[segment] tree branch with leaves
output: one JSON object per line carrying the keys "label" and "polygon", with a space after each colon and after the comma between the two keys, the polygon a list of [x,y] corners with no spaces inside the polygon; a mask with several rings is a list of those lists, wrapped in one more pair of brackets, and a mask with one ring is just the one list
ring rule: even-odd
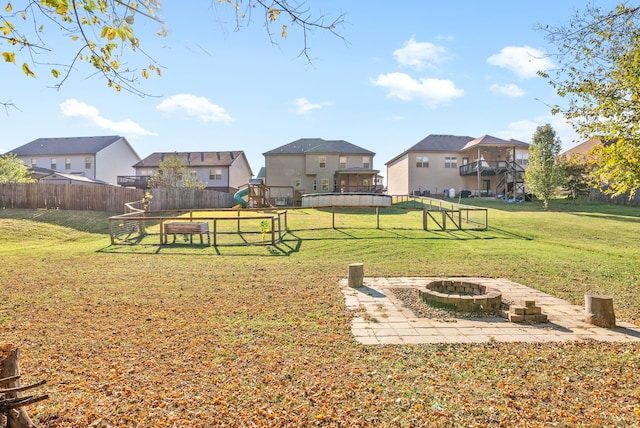
{"label": "tree branch with leaves", "polygon": [[607,11],[594,6],[588,6],[582,11],[577,11],[567,26],[545,27],[546,37],[558,50],[552,55],[559,65],[558,69],[539,74],[547,79],[561,97],[567,102],[566,106],[555,106],[552,113],[561,113],[571,122],[575,130],[586,140],[595,137],[608,142],[594,152],[595,174],[600,176],[597,181],[607,184],[601,189],[615,196],[627,194],[631,197],[640,189],[640,168],[637,163],[640,157],[640,60],[640,8],[626,3]]}
{"label": "tree branch with leaves", "polygon": [[[0,54],[5,62],[20,66],[26,76],[35,78],[37,69],[44,65],[57,82],[54,87],[59,89],[67,80],[72,72],[83,63],[89,66],[92,74],[102,75],[108,86],[118,91],[125,90],[141,96],[148,95],[138,84],[153,75],[162,76],[163,66],[143,49],[143,41],[138,38],[135,26],[139,19],[157,22],[159,37],[168,35],[167,27],[161,16],[161,0],[9,0],[0,13]],[[278,32],[282,38],[287,38],[289,26],[298,28],[302,30],[303,47],[300,54],[310,60],[307,36],[314,30],[325,30],[341,38],[336,29],[343,21],[344,14],[335,19],[325,20],[325,15],[312,13],[306,3],[292,0],[213,0],[210,2],[233,7],[235,11],[237,29],[250,23],[252,13],[260,11],[264,12],[265,26],[270,39],[275,45],[273,25],[279,25]],[[77,43],[76,53],[65,62],[51,64],[47,59],[55,55],[59,47],[51,43],[55,28],[64,34],[64,42]],[[143,57],[142,62],[131,61],[130,57]],[[5,108],[12,106],[10,102],[4,101]]]}

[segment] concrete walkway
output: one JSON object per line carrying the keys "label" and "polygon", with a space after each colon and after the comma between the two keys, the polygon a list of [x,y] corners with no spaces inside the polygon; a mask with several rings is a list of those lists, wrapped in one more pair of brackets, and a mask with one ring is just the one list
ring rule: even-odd
{"label": "concrete walkway", "polygon": [[415,317],[390,291],[394,288],[415,288],[424,287],[428,282],[445,278],[428,277],[396,278],[364,278],[364,287],[348,288],[346,279],[340,281],[348,310],[357,311],[352,321],[352,332],[358,342],[368,345],[387,344],[458,343],[476,343],[492,341],[503,342],[552,342],[594,340],[612,342],[640,342],[640,327],[627,323],[616,321],[617,327],[613,329],[600,328],[583,322],[584,310],[583,306],[577,306],[534,289],[503,279],[473,278],[458,278],[486,285],[501,292],[504,300],[515,302],[523,300],[534,300],[548,318],[548,323],[539,324],[513,323],[501,317],[441,320]]}

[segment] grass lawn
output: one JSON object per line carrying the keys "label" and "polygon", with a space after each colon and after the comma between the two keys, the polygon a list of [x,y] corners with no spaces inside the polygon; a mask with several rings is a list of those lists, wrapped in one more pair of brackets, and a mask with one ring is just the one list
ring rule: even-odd
{"label": "grass lawn", "polygon": [[391,228],[373,229],[372,214],[353,212],[346,227],[335,230],[325,227],[327,213],[315,210],[291,211],[289,223],[290,232],[278,246],[220,247],[173,245],[159,248],[157,236],[134,246],[110,246],[107,214],[87,212],[0,210],[0,275],[4,297],[0,309],[0,342],[19,345],[24,384],[47,378],[49,399],[26,408],[39,427],[157,427],[268,426],[402,427],[433,426],[640,426],[640,345],[590,342],[551,344],[492,343],[467,345],[362,346],[350,336],[350,314],[345,309],[338,281],[346,276],[348,263],[364,262],[366,276],[469,276],[502,277],[536,288],[576,304],[583,304],[584,293],[613,295],[617,319],[640,324],[640,208],[553,201],[548,213],[537,203],[512,204],[490,200],[468,200],[490,208],[488,231],[426,232],[409,227],[399,213]]}

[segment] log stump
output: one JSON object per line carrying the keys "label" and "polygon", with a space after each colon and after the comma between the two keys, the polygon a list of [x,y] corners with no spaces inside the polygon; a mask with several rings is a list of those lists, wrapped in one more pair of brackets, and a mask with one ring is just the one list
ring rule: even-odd
{"label": "log stump", "polygon": [[0,421],[5,424],[0,426],[11,428],[33,428],[37,426],[32,422],[23,406],[37,402],[47,398],[47,395],[37,396],[23,396],[22,391],[37,387],[46,383],[42,381],[32,385],[22,386],[20,379],[19,356],[19,348],[9,344],[0,345],[0,413],[2,417]]}
{"label": "log stump", "polygon": [[363,282],[364,274],[363,263],[353,263],[349,264],[348,271],[348,286],[354,288],[363,287]]}
{"label": "log stump", "polygon": [[585,317],[584,321],[589,324],[595,325],[599,327],[608,328],[614,328],[616,325],[613,304],[613,298],[605,295],[585,295]]}

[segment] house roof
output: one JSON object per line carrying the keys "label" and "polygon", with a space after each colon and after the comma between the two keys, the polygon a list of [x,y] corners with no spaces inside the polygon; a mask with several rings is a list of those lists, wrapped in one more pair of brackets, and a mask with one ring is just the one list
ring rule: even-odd
{"label": "house roof", "polygon": [[411,147],[384,164],[388,166],[405,155],[410,152],[456,152],[461,150],[468,142],[474,139],[471,137],[465,136],[443,135],[437,135],[431,134],[426,137]]}
{"label": "house roof", "polygon": [[53,180],[60,180],[58,179],[68,180],[72,182],[84,183],[101,184],[105,185],[109,183],[101,180],[93,179],[88,177],[75,174],[69,174],[57,172],[53,172],[53,173],[45,176],[40,179],[44,181]]}
{"label": "house roof", "polygon": [[588,140],[570,149],[569,149],[562,153],[564,156],[577,154],[584,155],[584,156],[588,155],[595,146],[603,144],[602,140],[598,138],[592,138]]}
{"label": "house roof", "polygon": [[384,164],[388,166],[404,156],[408,153],[413,152],[459,152],[470,149],[474,147],[511,147],[515,146],[524,148],[530,146],[527,143],[513,139],[505,140],[488,135],[477,138],[473,138],[468,136],[440,135],[435,135],[431,134],[416,144]]}
{"label": "house roof", "polygon": [[373,152],[343,140],[326,140],[319,138],[303,138],[269,151],[263,153],[264,156],[270,155],[293,154],[318,153],[345,154],[357,154],[376,155]]}
{"label": "house roof", "polygon": [[466,150],[475,147],[511,147],[515,146],[524,148],[529,146],[529,144],[524,142],[512,139],[508,140],[504,140],[490,135],[484,135],[484,136],[474,139],[468,142],[461,150]]}
{"label": "house roof", "polygon": [[239,158],[243,156],[244,151],[217,151],[215,152],[155,152],[145,158],[133,166],[134,168],[149,167],[159,167],[160,163],[166,158],[170,156],[176,156],[181,160],[184,165],[192,167],[205,166],[230,166]]}
{"label": "house roof", "polygon": [[94,136],[92,137],[74,137],[52,138],[39,138],[15,149],[10,152],[19,156],[56,155],[91,154],[95,154],[114,143],[125,137],[118,136]]}
{"label": "house roof", "polygon": [[460,151],[468,142],[474,139],[471,137],[465,136],[443,135],[432,135],[434,134],[428,136],[407,150],[406,152],[425,151]]}

